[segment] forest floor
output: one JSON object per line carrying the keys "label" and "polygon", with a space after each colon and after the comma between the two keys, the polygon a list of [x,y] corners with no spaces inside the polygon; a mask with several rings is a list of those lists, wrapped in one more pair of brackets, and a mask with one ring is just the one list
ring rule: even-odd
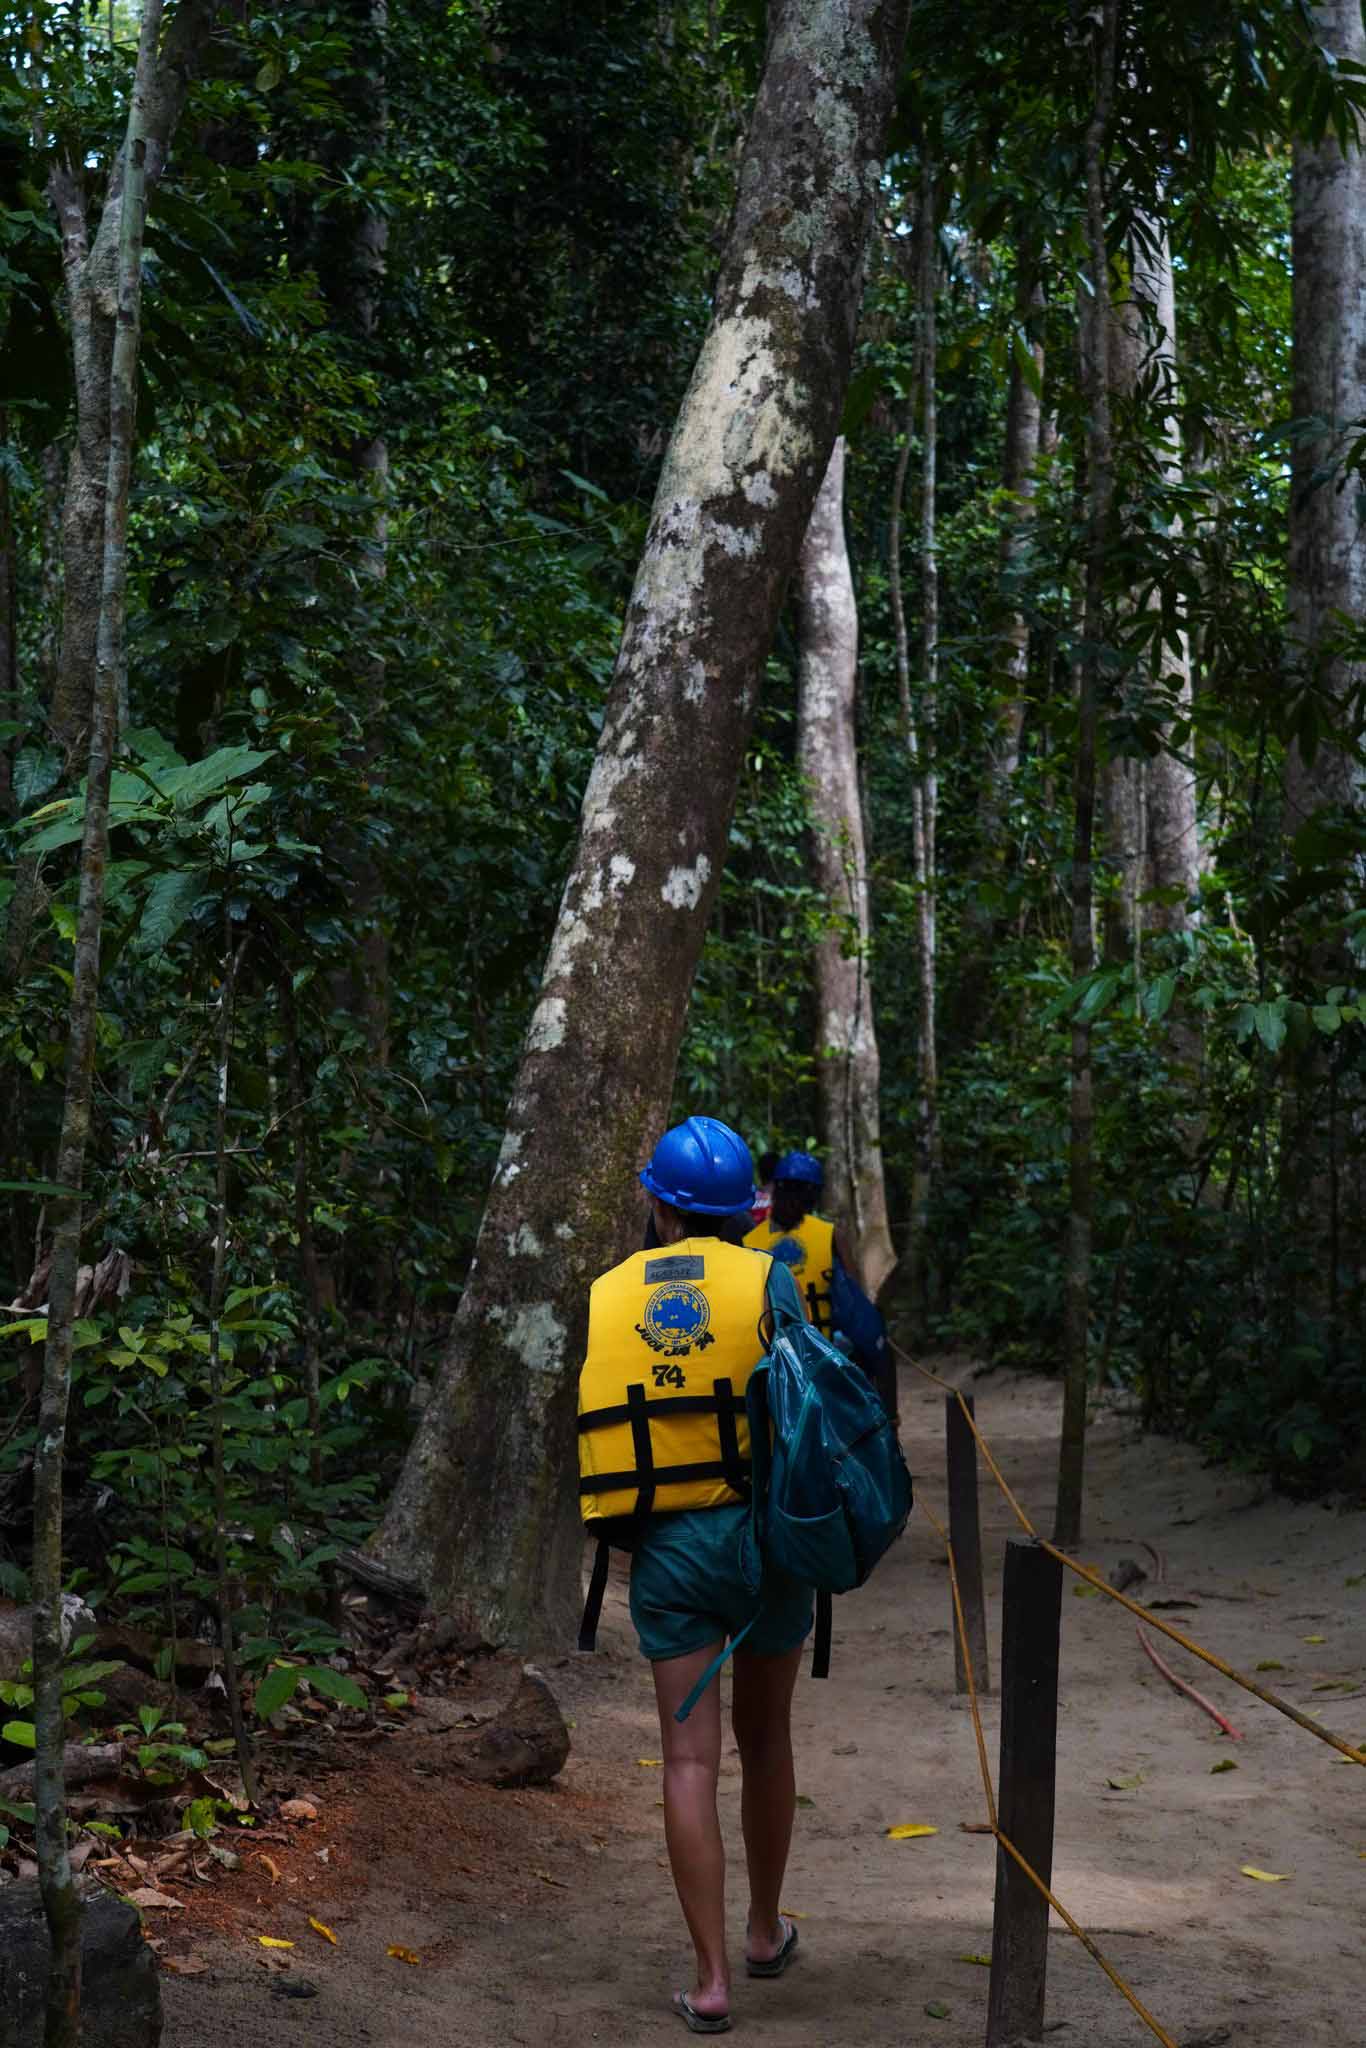
{"label": "forest floor", "polygon": [[[320,1818],[273,1852],[278,1883],[257,1858],[238,1873],[232,1913],[192,1905],[176,1919],[165,1949],[195,1973],[166,1976],[167,2048],[217,2048],[297,2036],[345,2048],[681,2043],[668,1995],[688,1978],[689,1952],[664,1862],[654,1706],[617,1583],[609,1596],[601,1654],[546,1667],[573,1729],[573,1755],[553,1789],[500,1793],[417,1771],[377,1744],[357,1769],[312,1782]],[[1366,1781],[1357,1767],[1169,1644],[1163,1651],[1243,1732],[1236,1743],[1162,1680],[1141,1653],[1130,1616],[1098,1595],[1077,1598],[1064,1588],[1055,1890],[1182,2048],[1336,2048],[1359,2039],[1366,2002]],[[866,1589],[838,1603],[830,1682],[799,1681],[795,1715],[801,1807],[784,1907],[801,1917],[798,1964],[778,1983],[735,1982],[735,2026],[776,2048],[979,2048],[985,2025],[994,1864],[990,1839],[961,1829],[985,1817],[969,1715],[954,1691],[947,1576],[941,1545],[921,1515]],[[1150,1571],[1136,1598],[1185,1602],[1169,1618],[1243,1670],[1275,1659],[1270,1685],[1350,1740],[1366,1736],[1366,1580],[1366,1513],[1290,1503],[1109,1411],[1090,1436],[1085,1557],[1107,1572],[1128,1556]],[[1042,1526],[1051,1507],[1059,1401],[1056,1384],[952,1363],[1009,1480]],[[1049,2037],[1078,2048],[1119,2048],[1151,2038],[1073,1936],[1055,1924],[1049,1952]],[[944,1515],[942,1395],[903,1374],[904,1431],[920,1493]],[[999,1646],[1001,1555],[1012,1517],[985,1474],[982,1499],[993,1660]],[[724,1824],[739,1867],[739,1767],[728,1740],[720,1781]],[[477,1681],[490,1712],[516,1668],[484,1663]],[[884,1830],[906,1820],[934,1825],[934,1836],[893,1842]],[[729,1902],[735,1949],[743,1940],[744,1894],[736,1881]],[[999,1709],[983,1706],[993,1769]],[[273,1996],[303,1973],[315,1995]],[[1245,1863],[1288,1879],[1271,1885],[1240,1874]],[[260,1934],[296,1943],[290,1953],[262,1949]]]}

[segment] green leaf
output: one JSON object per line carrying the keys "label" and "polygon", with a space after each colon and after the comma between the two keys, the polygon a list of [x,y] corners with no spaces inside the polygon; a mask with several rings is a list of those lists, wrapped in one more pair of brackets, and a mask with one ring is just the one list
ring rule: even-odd
{"label": "green leaf", "polygon": [[1171,1007],[1177,984],[1177,974],[1168,972],[1158,976],[1144,990],[1143,1007],[1148,1018],[1154,1022],[1160,1021]]}
{"label": "green leaf", "polygon": [[36,1732],[34,1722],[13,1720],[4,1724],[0,1731],[0,1738],[16,1746],[31,1749],[36,1748]]}
{"label": "green leaf", "polygon": [[926,2016],[937,2019],[948,2019],[950,2015],[950,2008],[941,2001],[933,2000],[925,2004],[924,2009]]}
{"label": "green leaf", "polygon": [[160,875],[149,890],[141,921],[134,943],[136,951],[152,953],[162,950],[189,917],[197,900],[205,891],[208,878],[201,869],[174,871]]}
{"label": "green leaf", "polygon": [[1286,1031],[1286,1017],[1284,1007],[1280,1004],[1263,1003],[1255,1006],[1253,1014],[1256,1031],[1266,1048],[1273,1054],[1278,1052],[1284,1042]]}
{"label": "green leaf", "polygon": [[1237,1762],[1230,1758],[1225,1758],[1216,1762],[1211,1768],[1211,1774],[1221,1774],[1236,1770],[1238,1766]]}
{"label": "green leaf", "polygon": [[597,485],[567,469],[562,469],[560,473],[578,490],[607,505],[611,502],[606,493]]}
{"label": "green leaf", "polygon": [[255,1696],[255,1710],[258,1717],[264,1721],[286,1704],[296,1691],[301,1674],[299,1667],[277,1666],[269,1671],[257,1686]]}
{"label": "green leaf", "polygon": [[353,1679],[326,1666],[304,1666],[297,1675],[307,1680],[314,1690],[347,1706],[364,1710],[368,1705],[367,1696]]}

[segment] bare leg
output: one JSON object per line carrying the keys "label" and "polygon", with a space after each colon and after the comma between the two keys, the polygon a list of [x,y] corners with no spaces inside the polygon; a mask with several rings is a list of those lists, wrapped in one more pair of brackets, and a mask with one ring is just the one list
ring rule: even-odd
{"label": "bare leg", "polygon": [[720,1685],[710,1685],[684,1724],[677,1723],[673,1714],[722,1645],[719,1641],[697,1652],[652,1663],[664,1755],[664,1797],[666,1840],[674,1881],[696,1953],[697,1981],[687,1996],[698,2013],[714,2018],[729,2011],[729,1975],[724,1926],[724,1853],[716,1802],[720,1755]]}
{"label": "bare leg", "polygon": [[790,1722],[791,1697],[802,1654],[801,1646],[782,1656],[765,1656],[740,1650],[735,1653],[732,1722],[742,1764],[742,1819],[750,1888],[750,1908],[747,1953],[753,1961],[767,1961],[777,1954],[785,1939],[779,1912],[795,1809],[795,1781]]}

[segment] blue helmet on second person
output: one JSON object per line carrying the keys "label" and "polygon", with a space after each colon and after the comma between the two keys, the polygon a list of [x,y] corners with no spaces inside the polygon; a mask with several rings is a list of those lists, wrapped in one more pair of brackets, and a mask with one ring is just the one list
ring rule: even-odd
{"label": "blue helmet on second person", "polygon": [[682,1210],[713,1216],[736,1215],[752,1207],[756,1195],[751,1154],[744,1140],[725,1123],[707,1116],[694,1116],[663,1134],[638,1178],[650,1193]]}
{"label": "blue helmet on second person", "polygon": [[818,1189],[823,1185],[824,1173],[821,1162],[811,1153],[803,1150],[794,1150],[783,1155],[780,1159],[774,1174],[775,1182],[789,1182],[808,1186]]}

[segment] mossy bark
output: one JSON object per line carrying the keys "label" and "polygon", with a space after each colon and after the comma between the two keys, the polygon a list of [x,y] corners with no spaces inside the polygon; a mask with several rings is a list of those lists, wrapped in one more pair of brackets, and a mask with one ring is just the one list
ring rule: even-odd
{"label": "mossy bark", "polygon": [[580,835],[508,1113],[503,1147],[450,1345],[375,1545],[379,1557],[421,1582],[436,1602],[467,1605],[494,1638],[568,1642],[580,1592],[581,1535],[575,1488],[575,1394],[591,1279],[640,1240],[644,1217],[636,1173],[666,1121],[689,992],[724,861],[734,796],[772,631],[837,431],[851,360],[865,249],[908,10],[907,0],[787,0],[775,7],[710,324],[666,455],[582,812]]}

